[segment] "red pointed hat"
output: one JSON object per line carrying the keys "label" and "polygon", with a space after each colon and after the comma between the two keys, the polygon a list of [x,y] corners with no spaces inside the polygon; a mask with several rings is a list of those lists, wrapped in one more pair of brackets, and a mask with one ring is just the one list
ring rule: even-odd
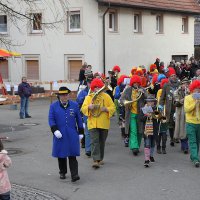
{"label": "red pointed hat", "polygon": [[101,88],[105,85],[104,84],[101,79],[96,78],[92,80],[90,87],[90,88],[93,92],[96,87]]}
{"label": "red pointed hat", "polygon": [[133,75],[130,81],[130,86],[133,86],[134,83],[139,83],[137,84],[141,85],[141,77],[137,75]]}
{"label": "red pointed hat", "polygon": [[119,66],[117,65],[113,67],[113,71],[117,71],[120,72],[121,70]]}
{"label": "red pointed hat", "polygon": [[189,89],[191,93],[192,91],[193,93],[194,89],[199,88],[200,90],[200,80],[195,80],[190,84]]}

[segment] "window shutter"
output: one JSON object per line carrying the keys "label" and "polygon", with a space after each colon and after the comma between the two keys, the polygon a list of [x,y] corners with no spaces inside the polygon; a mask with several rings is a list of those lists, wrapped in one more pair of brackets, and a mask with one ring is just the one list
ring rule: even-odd
{"label": "window shutter", "polygon": [[9,79],[8,73],[9,75],[8,70],[8,60],[3,60],[1,61],[0,62],[0,72],[2,76],[3,79]]}
{"label": "window shutter", "polygon": [[28,60],[26,61],[27,71],[27,79],[32,80],[39,80],[39,61],[37,60]]}
{"label": "window shutter", "polygon": [[69,60],[69,79],[72,80],[78,80],[79,76],[79,74],[82,64],[82,60]]}

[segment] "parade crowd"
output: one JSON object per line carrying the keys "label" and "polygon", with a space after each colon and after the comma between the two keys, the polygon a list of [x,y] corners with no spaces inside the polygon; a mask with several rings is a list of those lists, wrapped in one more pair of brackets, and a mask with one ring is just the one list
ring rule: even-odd
{"label": "parade crowd", "polygon": [[[151,163],[155,162],[154,153],[163,154],[167,154],[166,144],[169,134],[170,146],[172,147],[179,143],[184,154],[190,153],[190,158],[196,168],[200,166],[199,152],[200,134],[200,67],[193,58],[187,61],[181,60],[180,63],[173,60],[167,67],[157,58],[155,63],[148,67],[140,66],[131,68],[129,74],[120,74],[121,70],[117,65],[108,71],[108,77],[99,72],[93,73],[92,66],[85,63],[80,70],[79,79],[80,82],[76,102],[69,100],[70,89],[66,87],[60,87],[58,94],[57,92],[58,101],[54,102],[50,107],[49,114],[49,123],[53,136],[53,149],[52,156],[58,158],[59,173],[61,179],[65,179],[67,171],[67,159],[68,157],[72,183],[80,179],[78,172],[78,163],[75,156],[80,156],[80,148],[79,141],[81,141],[81,147],[85,149],[85,154],[93,159],[92,168],[97,169],[104,165],[104,152],[106,141],[110,127],[110,118],[114,115],[118,116],[116,121],[120,128],[120,135],[124,142],[124,146],[130,149],[135,157],[141,152],[144,151],[144,167],[149,167]],[[144,148],[141,147],[141,142],[144,138]]]}

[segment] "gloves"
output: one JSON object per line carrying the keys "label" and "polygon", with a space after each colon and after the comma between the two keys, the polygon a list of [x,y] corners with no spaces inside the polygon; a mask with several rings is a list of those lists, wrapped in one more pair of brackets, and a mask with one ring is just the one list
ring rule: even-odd
{"label": "gloves", "polygon": [[54,133],[55,137],[58,139],[62,138],[62,135],[60,131],[58,130],[57,129]]}
{"label": "gloves", "polygon": [[161,105],[160,106],[159,104],[158,109],[162,111],[164,110],[164,107]]}
{"label": "gloves", "polygon": [[84,137],[83,134],[80,134],[79,136],[79,140],[80,140]]}

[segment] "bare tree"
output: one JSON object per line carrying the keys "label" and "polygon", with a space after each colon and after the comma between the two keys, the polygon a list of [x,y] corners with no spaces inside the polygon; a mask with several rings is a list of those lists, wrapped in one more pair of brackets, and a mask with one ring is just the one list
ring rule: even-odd
{"label": "bare tree", "polygon": [[[5,14],[9,19],[11,23],[11,24],[15,26],[20,33],[21,31],[21,22],[26,23],[27,23],[27,21],[34,23],[35,27],[39,29],[40,27],[38,26],[41,26],[48,29],[53,29],[58,30],[60,26],[60,24],[64,23],[64,22],[66,18],[66,12],[68,9],[69,2],[66,0],[1,0],[0,3],[0,15]],[[0,33],[0,45],[8,47],[13,46],[23,45],[23,41],[14,41],[12,38]],[[51,12],[51,18],[49,19],[45,18],[45,21],[42,20],[40,15],[30,15],[30,13],[26,13],[26,9],[36,11],[40,9],[42,7],[43,7],[50,10]]]}

